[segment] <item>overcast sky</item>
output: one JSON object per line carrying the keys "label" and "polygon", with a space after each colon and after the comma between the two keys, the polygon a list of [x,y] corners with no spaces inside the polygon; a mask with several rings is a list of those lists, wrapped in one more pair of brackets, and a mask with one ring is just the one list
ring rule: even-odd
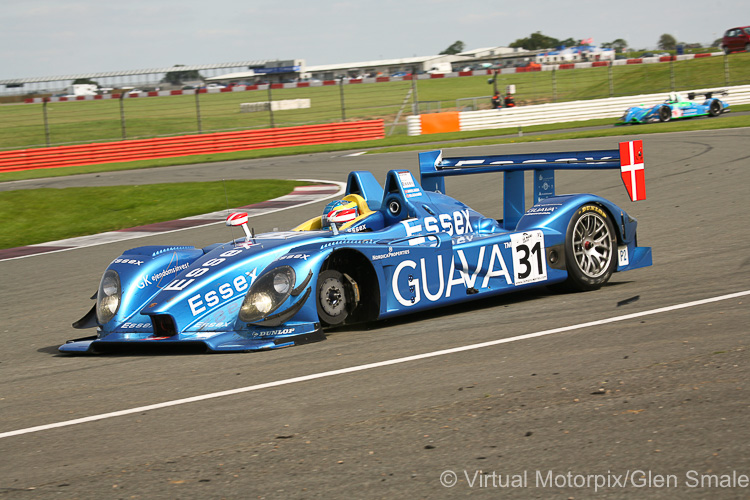
{"label": "overcast sky", "polygon": [[750,24],[750,2],[746,0],[636,0],[624,2],[584,0],[562,1],[542,0],[520,1],[452,0],[199,0],[26,0],[20,1],[4,0],[2,11],[3,27],[0,31],[0,79],[49,76],[214,63],[270,59],[304,59],[308,66],[438,54],[458,39],[464,42],[467,49],[507,45],[536,31],[558,39],[592,37],[597,44],[623,38],[634,49],[654,49],[661,34],[669,33],[682,42],[709,44],[731,26]]}

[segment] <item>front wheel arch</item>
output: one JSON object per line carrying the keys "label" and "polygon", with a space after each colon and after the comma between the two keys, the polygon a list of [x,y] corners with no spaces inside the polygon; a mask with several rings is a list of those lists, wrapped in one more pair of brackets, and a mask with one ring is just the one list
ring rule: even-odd
{"label": "front wheel arch", "polygon": [[[353,300],[348,304],[349,310],[344,322],[348,324],[375,320],[379,317],[380,301],[380,289],[377,275],[370,260],[358,251],[351,248],[337,249],[325,260],[320,270],[321,274],[329,270],[335,271],[341,274],[344,284]],[[333,325],[321,316],[322,321],[330,326]]]}

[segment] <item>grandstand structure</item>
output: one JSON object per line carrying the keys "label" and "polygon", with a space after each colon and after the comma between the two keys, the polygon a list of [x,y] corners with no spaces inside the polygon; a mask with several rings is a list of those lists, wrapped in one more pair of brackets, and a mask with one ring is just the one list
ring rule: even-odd
{"label": "grandstand structure", "polygon": [[[527,51],[523,49],[500,47],[491,47],[472,50],[453,55],[436,55],[324,65],[307,66],[302,59],[282,60],[255,60],[199,65],[180,65],[158,68],[6,79],[0,79],[0,96],[50,96],[71,93],[71,87],[74,81],[95,81],[102,93],[118,89],[136,88],[146,91],[200,86],[207,82],[234,84],[283,83],[315,79],[326,80],[382,75],[387,76],[402,73],[422,73],[443,71],[447,68],[457,71],[479,69],[483,67],[509,67],[533,60],[538,51]],[[177,85],[167,83],[167,75],[173,72],[197,72],[201,77],[193,81],[182,81]]]}

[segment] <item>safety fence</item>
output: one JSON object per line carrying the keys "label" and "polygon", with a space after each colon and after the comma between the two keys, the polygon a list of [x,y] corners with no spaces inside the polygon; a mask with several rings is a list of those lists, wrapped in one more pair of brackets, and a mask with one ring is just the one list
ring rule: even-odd
{"label": "safety fence", "polygon": [[0,153],[0,172],[9,172],[36,169],[99,164],[204,154],[224,153],[256,149],[306,145],[352,142],[384,138],[384,125],[382,120],[364,121],[234,132],[115,142],[6,151]]}
{"label": "safety fence", "polygon": [[[692,89],[750,84],[750,53],[739,53],[726,56],[705,54],[552,65],[544,65],[540,68],[505,68],[496,73],[492,70],[469,71],[446,74],[308,82],[217,88],[115,93],[105,96],[53,97],[31,99],[29,104],[0,105],[0,150],[185,135],[378,119],[383,120],[387,134],[407,134],[406,116],[439,111],[457,111],[473,96],[487,96],[494,87],[487,82],[492,78],[501,92],[509,85],[516,86],[515,101],[519,107],[541,104],[608,98]],[[491,109],[490,99],[474,98],[471,105],[474,110]],[[291,109],[273,103],[280,101],[310,103]]]}
{"label": "safety fence", "polygon": [[[518,127],[565,122],[583,121],[592,119],[621,117],[628,107],[637,106],[652,106],[664,101],[666,97],[663,93],[590,100],[555,103],[509,108],[460,112],[435,113],[407,117],[408,135],[412,136],[435,133],[495,129]],[[727,96],[714,95],[727,101],[730,105],[750,104],[750,85],[723,88],[728,92]],[[695,89],[683,93],[694,92],[698,101],[702,103],[703,93],[716,89]]]}

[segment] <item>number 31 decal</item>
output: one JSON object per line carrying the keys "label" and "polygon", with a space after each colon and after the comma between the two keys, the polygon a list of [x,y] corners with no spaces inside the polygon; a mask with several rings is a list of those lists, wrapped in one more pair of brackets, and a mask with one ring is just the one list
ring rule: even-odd
{"label": "number 31 decal", "polygon": [[511,234],[511,239],[513,259],[514,278],[514,282],[516,286],[539,281],[544,281],[547,279],[544,241],[542,230],[521,233]]}

